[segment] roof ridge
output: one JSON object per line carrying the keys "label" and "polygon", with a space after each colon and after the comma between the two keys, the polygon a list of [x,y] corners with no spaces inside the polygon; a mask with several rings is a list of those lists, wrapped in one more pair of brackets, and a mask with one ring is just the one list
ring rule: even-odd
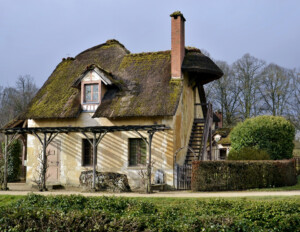
{"label": "roof ridge", "polygon": [[126,52],[126,53],[130,54],[130,51],[121,43],[117,40],[115,39],[110,39],[108,40],[104,43],[94,46],[85,50],[81,52],[75,56],[75,59],[79,56],[85,53],[105,46],[110,46],[116,44],[114,45],[118,45],[123,48]]}
{"label": "roof ridge", "polygon": [[202,52],[199,48],[191,46],[185,46],[186,52],[201,52],[199,53],[204,54]]}
{"label": "roof ridge", "polygon": [[163,51],[158,51],[148,52],[132,53],[125,55],[128,56],[142,56],[146,55],[161,54],[167,54],[171,52],[170,50],[167,50]]}

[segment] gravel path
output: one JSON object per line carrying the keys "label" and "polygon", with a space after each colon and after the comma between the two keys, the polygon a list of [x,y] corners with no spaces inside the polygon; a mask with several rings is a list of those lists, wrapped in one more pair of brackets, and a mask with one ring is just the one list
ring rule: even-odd
{"label": "gravel path", "polygon": [[196,198],[219,197],[246,197],[257,196],[261,197],[268,196],[300,196],[300,190],[286,191],[239,191],[217,192],[200,192],[180,191],[158,192],[151,194],[147,194],[134,192],[128,193],[115,193],[99,192],[93,193],[87,192],[83,192],[78,188],[70,188],[66,190],[50,190],[46,192],[41,192],[34,190],[29,186],[25,184],[21,183],[11,183],[7,186],[11,189],[8,191],[0,191],[0,195],[27,195],[28,193],[32,193],[44,195],[65,195],[78,194],[86,196],[106,196],[129,197],[167,197],[190,198]]}

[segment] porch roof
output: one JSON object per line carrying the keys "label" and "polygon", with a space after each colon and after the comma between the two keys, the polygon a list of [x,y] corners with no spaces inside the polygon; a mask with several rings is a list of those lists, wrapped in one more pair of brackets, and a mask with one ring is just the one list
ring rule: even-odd
{"label": "porch roof", "polygon": [[43,133],[62,133],[79,132],[104,133],[114,132],[127,131],[149,131],[154,132],[158,131],[167,130],[171,128],[169,127],[161,124],[159,125],[133,125],[111,126],[104,126],[82,127],[42,127],[20,128],[22,127],[8,128],[0,129],[0,133],[7,134],[7,135],[12,134],[22,134]]}

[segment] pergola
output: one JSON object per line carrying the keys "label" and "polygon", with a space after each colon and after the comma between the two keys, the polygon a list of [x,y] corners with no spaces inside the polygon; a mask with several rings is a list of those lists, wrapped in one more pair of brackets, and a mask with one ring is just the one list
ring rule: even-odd
{"label": "pergola", "polygon": [[[155,132],[162,131],[170,129],[171,128],[164,125],[127,125],[125,126],[105,126],[83,127],[40,127],[24,128],[18,127],[12,128],[0,129],[0,133],[4,133],[5,137],[4,166],[4,178],[3,189],[8,191],[7,184],[7,175],[8,153],[8,148],[12,142],[12,141],[16,139],[17,135],[31,134],[37,137],[39,141],[43,148],[42,179],[42,190],[47,190],[46,185],[46,174],[47,160],[46,151],[47,147],[53,140],[58,134],[63,133],[67,134],[73,132],[80,133],[84,135],[89,142],[93,148],[93,175],[92,188],[95,189],[96,175],[96,164],[97,148],[99,144],[104,137],[108,133],[119,132],[123,131],[125,132],[132,131],[137,133],[145,142],[148,146],[148,175],[151,176],[151,150],[152,140]],[[148,187],[146,191],[151,192],[151,178],[148,178]],[[142,136],[141,131],[146,131],[148,134],[148,139]],[[92,138],[87,135],[87,133],[92,133]]]}

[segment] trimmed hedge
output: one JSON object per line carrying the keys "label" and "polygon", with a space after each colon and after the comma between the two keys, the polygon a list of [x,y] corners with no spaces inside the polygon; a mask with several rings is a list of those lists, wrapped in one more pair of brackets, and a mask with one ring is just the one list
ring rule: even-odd
{"label": "trimmed hedge", "polygon": [[192,191],[210,191],[233,190],[239,190],[255,188],[264,188],[296,185],[297,181],[297,175],[295,165],[295,160],[283,160],[279,161],[193,161],[192,166]]}
{"label": "trimmed hedge", "polygon": [[258,149],[251,147],[245,147],[238,151],[231,149],[230,151],[227,159],[230,160],[270,160],[270,156],[266,151]]}
{"label": "trimmed hedge", "polygon": [[205,231],[215,232],[222,231],[299,231],[300,225],[300,203],[298,198],[292,199],[276,200],[268,201],[252,200],[198,199],[170,199],[166,198],[154,199],[137,199],[127,198],[105,197],[62,196],[44,196],[31,194],[16,202],[6,206],[0,207],[0,231],[149,231],[159,231],[163,232],[172,231],[184,232]]}

